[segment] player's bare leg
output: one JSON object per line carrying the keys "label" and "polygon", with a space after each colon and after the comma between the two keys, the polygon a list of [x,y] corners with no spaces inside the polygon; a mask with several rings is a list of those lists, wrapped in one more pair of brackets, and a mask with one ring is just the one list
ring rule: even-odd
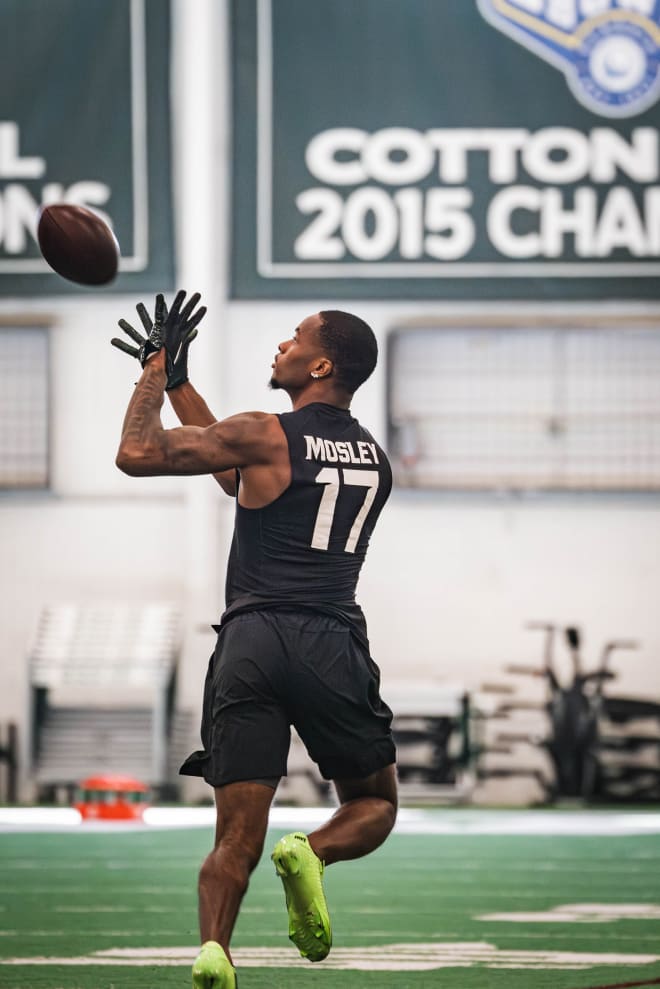
{"label": "player's bare leg", "polygon": [[340,802],[340,806],[330,820],[309,835],[309,842],[316,855],[327,865],[340,861],[361,857],[370,853],[384,842],[394,826],[397,810],[397,783],[395,765],[390,765],[363,779],[337,780],[335,786]]}
{"label": "player's bare leg", "polygon": [[214,848],[202,865],[199,876],[199,920],[201,941],[215,940],[227,951],[241,902],[247,889],[250,875],[258,863],[262,852],[268,821],[268,813],[275,791],[272,787],[256,782],[236,782],[215,789],[217,818]]}
{"label": "player's bare leg", "polygon": [[[213,971],[214,966],[223,969],[223,955],[231,963],[229,944],[241,903],[248,886],[250,875],[260,860],[268,822],[268,813],[275,791],[274,787],[255,782],[237,782],[215,789],[217,820],[214,848],[201,866],[198,885],[200,934],[203,947],[193,969],[193,986],[222,985]],[[228,975],[226,985],[232,987],[232,976]]]}
{"label": "player's bare leg", "polygon": [[272,855],[276,870],[283,882],[289,919],[289,937],[297,946],[302,956],[313,962],[324,960],[332,946],[332,928],[322,883],[325,865],[342,860],[356,858],[367,854],[382,844],[393,828],[397,809],[396,771],[393,764],[364,779],[334,781],[342,805],[327,823],[308,836],[300,832],[287,835],[277,843]]}

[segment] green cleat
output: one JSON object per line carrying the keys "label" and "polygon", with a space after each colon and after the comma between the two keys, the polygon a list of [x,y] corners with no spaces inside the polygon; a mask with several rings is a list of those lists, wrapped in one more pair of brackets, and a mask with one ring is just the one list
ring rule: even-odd
{"label": "green cleat", "polygon": [[289,919],[289,937],[297,947],[301,955],[313,962],[323,960],[329,953],[332,942],[331,924],[322,884],[324,865],[312,850],[306,835],[299,833],[293,833],[284,837],[277,843],[271,856],[278,874],[283,882]]}
{"label": "green cleat", "polygon": [[237,984],[235,970],[228,959],[223,948],[216,941],[205,941],[193,965],[192,972],[192,989],[236,989]]}

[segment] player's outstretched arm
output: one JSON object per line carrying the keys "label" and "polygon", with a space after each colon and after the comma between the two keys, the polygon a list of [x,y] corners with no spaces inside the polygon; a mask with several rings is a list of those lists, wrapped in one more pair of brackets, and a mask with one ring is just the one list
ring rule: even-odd
{"label": "player's outstretched arm", "polygon": [[246,413],[215,423],[207,427],[185,426],[167,430],[163,428],[160,414],[164,398],[164,391],[167,377],[164,348],[147,362],[129,404],[124,421],[116,463],[123,472],[135,476],[215,474],[239,468],[269,467],[282,432],[277,417],[261,412]]}
{"label": "player's outstretched arm", "polygon": [[[168,376],[166,388],[172,406],[182,425],[207,427],[217,421],[204,400],[189,382],[188,371],[188,351],[190,345],[197,335],[197,329],[193,328],[178,339],[165,340],[165,344],[175,351],[174,359],[168,362]],[[119,338],[113,338],[111,344],[143,363],[153,351],[147,349],[154,330],[154,324],[144,304],[140,301],[135,308],[145,333],[145,337],[124,319],[119,319],[119,326],[135,345],[131,345]],[[232,470],[212,475],[228,496],[235,496],[237,483],[236,472]],[[169,313],[162,294],[157,294],[155,305],[156,318],[162,324],[167,321]],[[197,294],[190,299],[193,308],[199,298]],[[175,335],[170,331],[171,338]]]}

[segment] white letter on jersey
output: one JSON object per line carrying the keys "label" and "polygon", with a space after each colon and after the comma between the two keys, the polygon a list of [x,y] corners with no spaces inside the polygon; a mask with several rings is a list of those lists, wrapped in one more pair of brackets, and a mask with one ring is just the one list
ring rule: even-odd
{"label": "white letter on jersey", "polygon": [[307,447],[306,460],[316,459],[324,459],[324,442],[322,438],[305,435],[304,437]]}

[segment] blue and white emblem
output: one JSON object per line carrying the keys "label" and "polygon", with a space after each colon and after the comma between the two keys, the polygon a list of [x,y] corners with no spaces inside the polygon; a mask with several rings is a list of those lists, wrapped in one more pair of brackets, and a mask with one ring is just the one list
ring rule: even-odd
{"label": "blue and white emblem", "polygon": [[485,19],[520,44],[562,70],[575,97],[590,110],[602,116],[625,117],[636,115],[653,105],[660,97],[660,0],[476,0]]}

